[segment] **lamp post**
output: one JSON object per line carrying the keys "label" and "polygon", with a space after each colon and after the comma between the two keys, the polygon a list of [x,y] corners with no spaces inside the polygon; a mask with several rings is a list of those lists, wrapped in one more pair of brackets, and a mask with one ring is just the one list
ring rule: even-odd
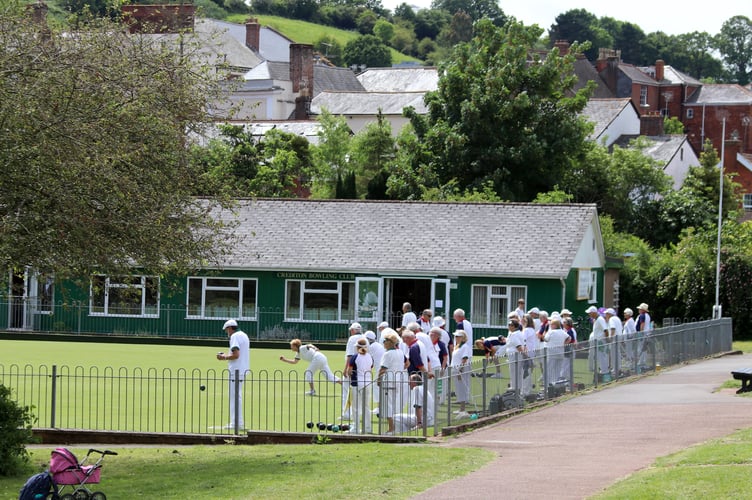
{"label": "lamp post", "polygon": [[720,278],[720,262],[721,244],[722,222],[723,185],[724,177],[725,138],[725,127],[726,119],[724,115],[722,123],[722,131],[721,158],[719,163],[720,171],[719,194],[718,224],[717,241],[716,271],[715,304],[713,307],[713,319],[720,319],[722,316],[722,308],[719,300]]}

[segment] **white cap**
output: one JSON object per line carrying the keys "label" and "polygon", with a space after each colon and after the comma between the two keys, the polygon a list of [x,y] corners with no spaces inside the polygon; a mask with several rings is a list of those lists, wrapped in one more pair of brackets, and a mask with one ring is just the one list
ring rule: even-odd
{"label": "white cap", "polygon": [[433,318],[433,320],[432,325],[435,327],[442,327],[445,325],[445,321],[442,316],[437,316]]}
{"label": "white cap", "polygon": [[386,321],[384,321],[380,323],[377,328],[380,329],[389,327],[389,323]]}
{"label": "white cap", "polygon": [[238,327],[238,324],[236,320],[232,319],[230,319],[225,322],[222,328],[224,330],[229,327]]}
{"label": "white cap", "polygon": [[362,331],[362,327],[360,323],[356,322],[354,322],[350,325],[349,329],[352,330]]}
{"label": "white cap", "polygon": [[598,309],[596,307],[591,305],[591,306],[587,308],[585,312],[588,314],[593,313],[597,313],[598,311]]}
{"label": "white cap", "polygon": [[376,336],[374,332],[370,330],[368,330],[367,332],[366,330],[365,336],[367,339],[372,341],[376,340]]}
{"label": "white cap", "polygon": [[528,314],[539,314],[539,308],[535,307],[532,307],[528,312]]}
{"label": "white cap", "polygon": [[616,315],[616,313],[614,309],[612,308],[608,308],[607,310],[606,308],[605,314],[612,315]]}

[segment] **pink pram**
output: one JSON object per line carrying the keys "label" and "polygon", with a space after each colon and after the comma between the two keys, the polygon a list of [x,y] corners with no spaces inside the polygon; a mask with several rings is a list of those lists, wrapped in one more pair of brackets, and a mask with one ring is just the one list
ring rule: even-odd
{"label": "pink pram", "polygon": [[[50,472],[55,483],[60,486],[61,500],[106,500],[106,495],[101,492],[93,492],[87,488],[86,484],[95,484],[100,483],[102,462],[105,455],[117,455],[117,453],[108,450],[102,451],[90,448],[83,461],[79,462],[73,453],[68,449],[60,447],[51,452],[50,465]],[[97,461],[88,465],[86,463],[93,452],[101,455]],[[63,488],[69,484],[72,488],[72,493],[63,494]]]}

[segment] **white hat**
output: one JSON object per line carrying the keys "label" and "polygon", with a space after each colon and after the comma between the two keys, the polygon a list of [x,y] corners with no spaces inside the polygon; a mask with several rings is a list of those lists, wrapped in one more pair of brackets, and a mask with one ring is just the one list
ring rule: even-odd
{"label": "white hat", "polygon": [[615,317],[616,313],[615,310],[612,308],[608,308],[607,310],[606,308],[605,314],[612,315],[614,315]]}
{"label": "white hat", "polygon": [[561,316],[568,315],[572,316],[572,312],[566,308],[565,308],[561,310],[560,314]]}
{"label": "white hat", "polygon": [[538,309],[540,308],[534,307],[528,311],[528,314],[539,314],[540,310]]}
{"label": "white hat", "polygon": [[359,322],[354,322],[350,325],[349,329],[352,330],[362,331],[362,327]]}
{"label": "white hat", "polygon": [[225,322],[222,328],[224,330],[229,327],[238,327],[238,324],[236,320],[232,319],[230,319]]}
{"label": "white hat", "polygon": [[591,305],[591,306],[586,309],[585,313],[588,314],[593,313],[597,313],[598,311],[598,309],[594,306]]}
{"label": "white hat", "polygon": [[457,337],[467,337],[467,335],[465,331],[463,330],[458,330],[454,332],[454,336]]}
{"label": "white hat", "polygon": [[380,329],[389,327],[389,323],[386,321],[380,322],[377,328]]}
{"label": "white hat", "polygon": [[432,324],[435,327],[442,327],[445,325],[445,321],[442,316],[438,316],[434,317]]}
{"label": "white hat", "polygon": [[370,330],[368,330],[367,332],[366,330],[365,336],[368,340],[372,340],[370,341],[376,340],[376,336],[374,332]]}
{"label": "white hat", "polygon": [[519,317],[516,311],[512,311],[507,314],[507,319],[519,319]]}
{"label": "white hat", "polygon": [[642,303],[638,306],[638,310],[643,310],[647,312],[648,310],[648,305],[646,303]]}

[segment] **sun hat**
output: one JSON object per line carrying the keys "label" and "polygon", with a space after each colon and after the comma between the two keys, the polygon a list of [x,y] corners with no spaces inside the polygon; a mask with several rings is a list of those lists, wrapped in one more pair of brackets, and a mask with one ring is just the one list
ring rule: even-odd
{"label": "sun hat", "polygon": [[232,319],[230,319],[225,322],[222,328],[223,330],[229,327],[238,327],[238,324],[236,320]]}
{"label": "sun hat", "polygon": [[442,316],[437,316],[433,318],[433,323],[432,321],[433,326],[438,327],[442,327],[445,325],[445,321]]}
{"label": "sun hat", "polygon": [[560,313],[561,316],[570,315],[571,317],[572,313],[572,312],[566,308],[562,309],[560,312]]}
{"label": "sun hat", "polygon": [[642,303],[638,306],[638,310],[643,310],[647,312],[648,312],[648,305],[646,303]]}
{"label": "sun hat", "polygon": [[380,323],[377,328],[380,329],[384,328],[388,328],[389,327],[389,323],[386,321],[384,321]]}
{"label": "sun hat", "polygon": [[528,314],[539,314],[540,312],[539,308],[535,307],[532,307],[528,312]]}

